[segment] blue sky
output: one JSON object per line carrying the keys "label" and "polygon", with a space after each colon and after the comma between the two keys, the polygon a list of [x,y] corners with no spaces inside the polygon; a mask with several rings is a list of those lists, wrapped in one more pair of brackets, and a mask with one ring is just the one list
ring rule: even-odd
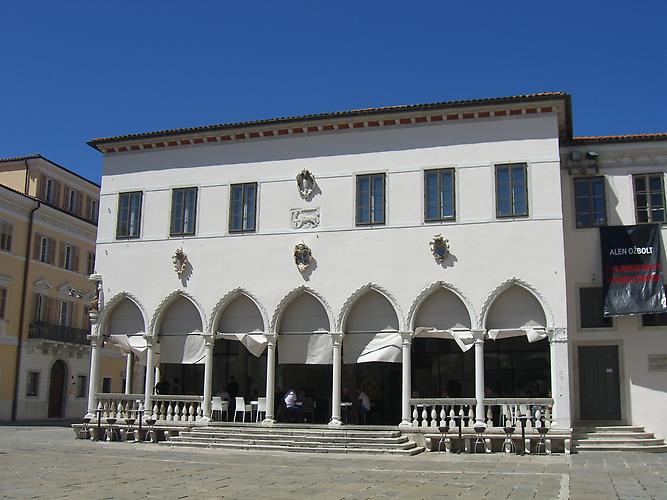
{"label": "blue sky", "polygon": [[84,143],[91,138],[146,131],[366,107],[510,95],[561,89],[572,94],[575,135],[594,135],[667,131],[667,3],[657,1],[627,2],[492,2],[294,1],[252,2],[214,1],[7,1],[0,4],[0,157],[39,153],[98,182],[102,157]]}

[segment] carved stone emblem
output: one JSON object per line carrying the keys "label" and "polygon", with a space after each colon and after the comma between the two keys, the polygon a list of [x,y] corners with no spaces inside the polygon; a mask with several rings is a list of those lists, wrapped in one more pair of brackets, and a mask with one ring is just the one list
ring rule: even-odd
{"label": "carved stone emblem", "polygon": [[304,229],[318,227],[320,222],[320,208],[306,208],[302,209],[291,209],[291,225],[293,229]]}
{"label": "carved stone emblem", "polygon": [[304,169],[296,176],[296,180],[298,189],[300,194],[303,198],[307,198],[313,193],[315,186],[315,178],[313,174],[308,170]]}
{"label": "carved stone emblem", "polygon": [[295,246],[294,253],[295,264],[300,272],[304,272],[310,265],[312,260],[312,253],[309,247],[304,243],[300,243]]}
{"label": "carved stone emblem", "polygon": [[186,270],[188,259],[182,248],[178,248],[175,253],[172,257],[172,260],[174,267],[175,272],[180,275]]}
{"label": "carved stone emblem", "polygon": [[429,243],[431,248],[431,251],[435,259],[438,264],[442,264],[445,259],[449,253],[449,240],[446,239],[440,234],[434,236],[433,240]]}

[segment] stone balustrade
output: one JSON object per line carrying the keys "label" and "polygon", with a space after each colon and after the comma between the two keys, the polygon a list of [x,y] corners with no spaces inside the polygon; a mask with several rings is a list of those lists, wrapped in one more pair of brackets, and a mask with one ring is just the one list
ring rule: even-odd
{"label": "stone balustrade", "polygon": [[476,398],[411,398],[409,401],[411,407],[412,421],[412,427],[436,428],[440,426],[445,426],[458,427],[457,418],[460,417],[462,427],[472,427],[475,420],[474,414],[476,402]]}
{"label": "stone balustrade", "polygon": [[554,401],[550,398],[484,398],[485,416],[485,420],[488,427],[501,427],[510,426],[520,428],[522,415],[526,417],[526,428],[551,427],[552,421],[552,413]]}
{"label": "stone balustrade", "polygon": [[152,412],[153,418],[160,422],[195,422],[204,419],[203,408],[203,396],[164,395],[155,395],[151,398],[153,405]]}
{"label": "stone balustrade", "polygon": [[108,418],[116,418],[117,420],[137,419],[140,411],[143,410],[143,406],[144,394],[103,393],[96,393],[97,410],[101,412],[101,417],[104,421]]}

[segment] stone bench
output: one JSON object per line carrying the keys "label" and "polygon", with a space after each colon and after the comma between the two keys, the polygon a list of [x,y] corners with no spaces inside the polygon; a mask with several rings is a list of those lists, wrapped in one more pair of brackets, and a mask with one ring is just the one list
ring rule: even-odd
{"label": "stone bench", "polygon": [[[180,432],[191,431],[192,426],[184,424],[177,424],[161,421],[156,423],[152,428],[156,431],[157,441],[165,441],[174,436],[178,436]],[[114,424],[114,428],[119,432],[121,442],[127,440],[127,433],[130,428],[134,431],[138,431],[139,427],[137,423],[130,426],[122,420]],[[81,435],[86,426],[82,423],[76,423],[71,425],[76,439],[88,439]],[[97,435],[98,427],[96,421],[91,421],[88,425],[88,430],[90,434],[90,439],[97,440]],[[102,435],[101,438],[104,439],[108,426],[105,420],[102,420],[100,430]],[[144,423],[142,426],[142,432],[146,433],[148,426]]]}
{"label": "stone bench", "polygon": [[[552,451],[570,454],[572,434],[570,429],[550,429],[545,438],[545,453],[551,455]],[[504,446],[506,435],[502,428],[490,427],[482,434],[485,454],[494,451],[505,451]],[[437,432],[427,432],[424,436],[425,440],[425,447],[427,451],[437,451],[444,434],[432,429]],[[540,440],[540,435],[535,428],[527,428],[525,436],[525,447],[526,453],[534,453],[536,444]],[[473,444],[478,434],[471,428],[462,428],[462,435],[463,447],[460,451],[473,452]],[[446,452],[452,452],[452,444],[456,448],[458,444],[458,428],[452,428],[446,435],[443,445]],[[512,441],[517,445],[517,450],[521,450],[521,429],[517,427],[512,436]],[[478,448],[481,450],[481,443]]]}

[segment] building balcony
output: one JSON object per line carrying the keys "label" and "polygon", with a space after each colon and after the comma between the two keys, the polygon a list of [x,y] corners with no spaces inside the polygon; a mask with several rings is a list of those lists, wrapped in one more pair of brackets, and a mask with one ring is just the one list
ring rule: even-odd
{"label": "building balcony", "polygon": [[81,345],[89,345],[87,337],[89,333],[87,330],[70,327],[61,325],[38,321],[30,324],[28,337],[32,339],[37,339],[74,344]]}

